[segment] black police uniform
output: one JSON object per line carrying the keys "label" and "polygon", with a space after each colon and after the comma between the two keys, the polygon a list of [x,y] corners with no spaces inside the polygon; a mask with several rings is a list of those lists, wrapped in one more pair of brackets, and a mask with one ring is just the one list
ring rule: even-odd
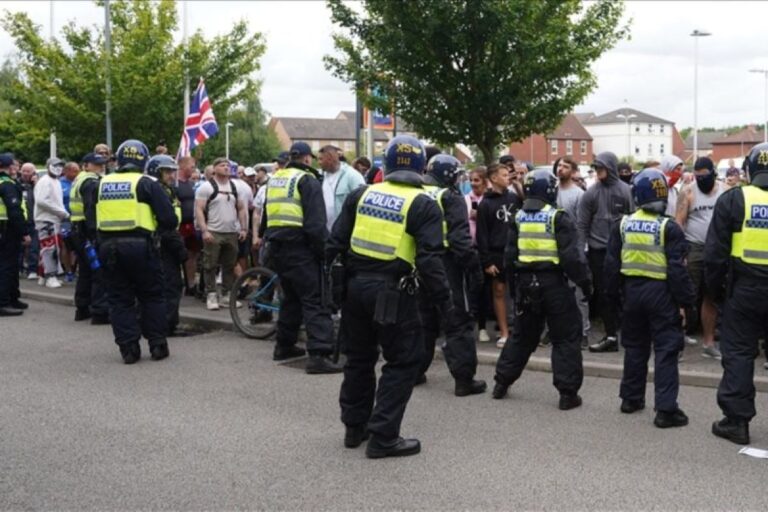
{"label": "black police uniform", "polygon": [[625,350],[623,375],[620,388],[620,397],[625,401],[622,405],[623,412],[633,412],[644,407],[649,358],[653,346],[654,356],[655,407],[657,411],[671,414],[678,410],[677,400],[679,387],[678,356],[684,345],[684,333],[679,309],[694,304],[695,294],[689,274],[683,264],[688,248],[683,231],[673,219],[667,219],[664,230],[664,252],[667,263],[667,280],[621,275],[622,258],[621,253],[623,244],[620,228],[621,221],[615,223],[610,232],[604,265],[604,291],[608,300],[617,303],[623,300],[623,314],[621,328],[623,345]]}
{"label": "black police uniform", "polygon": [[[755,415],[754,361],[759,352],[758,339],[768,333],[768,266],[750,264],[731,256],[733,234],[741,232],[745,213],[745,202],[743,189],[737,187],[723,193],[716,203],[705,246],[705,273],[708,289],[714,292],[718,302],[724,301],[720,348],[722,355],[723,376],[718,388],[717,401],[726,418],[746,425]],[[767,250],[763,247],[754,249]]]}
{"label": "black police uniform", "polygon": [[[506,393],[506,389],[519,378],[531,355],[537,348],[546,321],[552,346],[553,383],[561,396],[561,408],[568,408],[564,400],[573,405],[583,381],[583,372],[581,348],[581,318],[573,290],[569,285],[565,276],[585,290],[585,295],[591,295],[589,274],[574,222],[565,211],[557,211],[554,221],[555,236],[560,264],[548,262],[523,263],[519,261],[518,231],[516,222],[510,222],[510,234],[506,251],[507,267],[514,269],[509,288],[514,289],[517,313],[515,317],[512,339],[505,344],[496,366],[494,398],[502,398]],[[537,212],[544,206],[544,201],[528,199],[524,202],[523,210],[527,212]]]}
{"label": "black police uniform", "polygon": [[0,221],[0,316],[15,316],[21,314],[21,307],[19,284],[19,255],[21,250],[23,237],[29,235],[29,228],[21,205],[22,197],[22,191],[20,185],[11,179],[5,170],[0,170],[0,175],[3,179],[0,183],[0,197],[5,207],[8,219]]}
{"label": "black police uniform", "polygon": [[100,178],[92,178],[83,182],[80,187],[80,194],[83,204],[83,212],[85,220],[73,223],[72,230],[72,243],[79,262],[78,269],[78,276],[75,287],[75,305],[77,309],[76,320],[83,320],[91,316],[94,324],[105,324],[109,322],[109,306],[103,283],[101,267],[92,270],[86,250],[86,241],[97,247],[97,230],[96,207],[98,196]]}
{"label": "black police uniform", "polygon": [[[396,322],[386,326],[374,321],[377,298],[381,292],[396,290],[401,278],[411,273],[412,267],[405,260],[383,261],[354,253],[350,249],[350,239],[357,217],[357,204],[367,188],[362,186],[349,194],[335,223],[326,251],[326,261],[332,261],[338,254],[342,254],[348,278],[346,295],[342,309],[342,327],[345,341],[344,352],[346,356],[343,381],[340,393],[341,420],[349,428],[367,427],[374,437],[386,441],[398,438],[404,413],[424,357],[424,348],[416,294],[400,291]],[[416,241],[415,266],[433,304],[443,305],[442,310],[450,309],[450,292],[443,263],[442,215],[435,201],[425,194],[414,199],[407,214],[405,229]],[[416,172],[396,171],[386,177],[386,181],[421,187],[421,178]],[[386,362],[382,368],[377,390],[375,367],[379,356],[379,346]]]}
{"label": "black police uniform", "polygon": [[[263,210],[259,234],[268,244],[268,263],[279,276],[283,294],[277,324],[275,358],[280,359],[282,354],[299,353],[295,347],[302,320],[305,325],[308,339],[306,348],[311,356],[327,357],[333,353],[334,335],[330,309],[324,302],[322,296],[322,264],[324,247],[328,236],[326,225],[326,214],[320,180],[305,176],[298,181],[303,217],[302,227],[267,227],[268,217],[266,203]],[[300,169],[319,178],[318,172],[313,168],[298,162],[292,162],[285,167]]]}
{"label": "black police uniform", "polygon": [[[117,343],[124,358],[133,351],[139,351],[138,344],[142,335],[148,340],[151,353],[157,347],[164,346],[167,351],[166,328],[166,314],[162,280],[157,277],[162,275],[162,265],[154,238],[154,234],[140,228],[129,231],[115,232],[99,231],[99,255],[103,271],[103,280],[109,302],[112,328]],[[149,205],[157,222],[158,230],[174,230],[177,225],[177,219],[169,198],[156,180],[146,176],[139,180],[136,190],[137,201]],[[138,299],[138,312],[136,305]]]}
{"label": "black police uniform", "polygon": [[[163,283],[166,312],[167,335],[176,334],[179,321],[179,309],[183,289],[182,274],[182,265],[187,260],[188,254],[183,240],[178,230],[174,229],[158,229],[158,234],[160,238],[160,255],[163,272]],[[172,205],[178,201],[175,189],[161,183],[162,188],[169,198]]]}
{"label": "black police uniform", "polygon": [[[482,283],[482,272],[477,254],[473,248],[469,229],[467,209],[465,199],[459,193],[448,188],[440,197],[443,213],[447,227],[447,236],[448,246],[443,259],[453,302],[453,312],[444,325],[445,341],[442,347],[445,359],[452,376],[459,385],[472,383],[477,370],[477,355],[473,321],[470,312],[470,300],[468,289]],[[420,369],[421,376],[425,374],[431,365],[434,356],[436,340],[440,333],[442,320],[439,309],[424,293],[420,293],[419,310],[422,318],[425,346],[425,356]],[[425,181],[430,180],[430,176],[425,176]]]}

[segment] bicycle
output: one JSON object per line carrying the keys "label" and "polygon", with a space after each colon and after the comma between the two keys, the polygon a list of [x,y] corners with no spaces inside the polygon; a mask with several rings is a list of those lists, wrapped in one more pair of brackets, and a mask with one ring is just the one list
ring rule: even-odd
{"label": "bicycle", "polygon": [[[267,339],[276,332],[276,321],[283,295],[278,276],[275,272],[265,267],[254,267],[247,270],[237,278],[230,293],[230,314],[234,324],[238,331],[249,338],[260,339]],[[240,307],[237,302],[241,302]]]}

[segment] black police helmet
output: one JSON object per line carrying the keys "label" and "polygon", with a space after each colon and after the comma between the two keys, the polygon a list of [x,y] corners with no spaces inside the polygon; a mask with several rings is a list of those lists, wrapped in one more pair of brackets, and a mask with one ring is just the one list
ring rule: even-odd
{"label": "black police helmet", "polygon": [[668,187],[666,178],[662,172],[654,168],[647,168],[640,172],[633,178],[632,185],[632,191],[634,200],[637,206],[645,210],[660,214],[665,212],[668,199]]}
{"label": "black police helmet", "polygon": [[444,187],[453,187],[462,171],[461,164],[458,159],[450,155],[443,154],[439,154],[432,157],[427,164],[427,174],[435,179],[439,186]]}
{"label": "black police helmet", "polygon": [[146,170],[146,174],[157,179],[160,179],[162,170],[167,170],[174,171],[178,170],[178,166],[174,158],[168,155],[160,154],[152,157],[147,164]]}
{"label": "black police helmet", "polygon": [[746,170],[751,184],[764,188],[768,188],[768,143],[762,143],[754,146],[750,151],[745,161]]}
{"label": "black police helmet", "polygon": [[143,172],[149,159],[149,151],[146,145],[140,140],[130,139],[123,142],[117,149],[116,154],[117,166],[118,170],[137,170]]}
{"label": "black police helmet", "polygon": [[426,164],[426,154],[424,146],[419,140],[414,137],[406,135],[400,135],[390,140],[384,155],[385,176],[400,171],[410,171],[421,174]]}
{"label": "black police helmet", "polygon": [[559,183],[557,177],[548,169],[538,169],[526,174],[523,186],[526,198],[541,200],[551,205],[556,204]]}

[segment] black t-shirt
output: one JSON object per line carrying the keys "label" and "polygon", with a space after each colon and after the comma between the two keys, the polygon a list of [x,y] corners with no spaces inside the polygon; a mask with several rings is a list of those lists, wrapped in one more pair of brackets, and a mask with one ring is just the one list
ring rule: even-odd
{"label": "black t-shirt", "polygon": [[179,180],[176,192],[181,208],[181,223],[190,223],[194,222],[194,213],[195,195],[194,184],[190,181],[183,182]]}

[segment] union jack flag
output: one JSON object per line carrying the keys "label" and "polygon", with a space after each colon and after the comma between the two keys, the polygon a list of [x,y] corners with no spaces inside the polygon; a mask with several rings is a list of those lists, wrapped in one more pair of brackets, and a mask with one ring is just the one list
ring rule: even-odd
{"label": "union jack flag", "polygon": [[192,97],[190,109],[185,122],[185,127],[182,136],[177,157],[189,156],[192,150],[206,140],[218,133],[218,126],[206,90],[202,77]]}

